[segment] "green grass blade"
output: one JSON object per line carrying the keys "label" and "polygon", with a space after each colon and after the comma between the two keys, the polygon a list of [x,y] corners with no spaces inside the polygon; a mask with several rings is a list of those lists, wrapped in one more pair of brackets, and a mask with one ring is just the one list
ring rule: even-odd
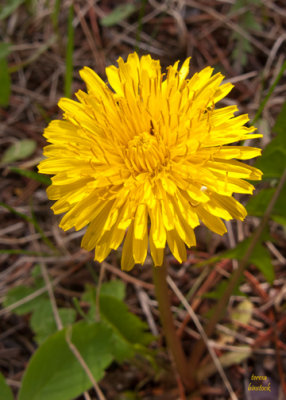
{"label": "green grass blade", "polygon": [[54,29],[56,33],[58,33],[59,23],[58,24],[60,9],[61,1],[59,0],[55,0],[53,11],[51,17]]}
{"label": "green grass blade", "polygon": [[0,88],[1,86],[0,95],[0,106],[4,106],[5,107],[9,105],[9,102],[11,90],[11,80],[9,71],[8,67],[7,56],[9,55],[10,51],[10,45],[7,43],[0,43]]}
{"label": "green grass blade", "polygon": [[16,167],[11,167],[9,168],[11,172],[16,173],[25,177],[32,179],[41,183],[45,185],[51,185],[51,180],[48,176],[32,171]]}
{"label": "green grass blade", "polygon": [[73,62],[74,40],[74,32],[73,21],[74,15],[73,6],[72,4],[69,8],[68,23],[68,38],[66,56],[66,62],[65,81],[65,85],[64,92],[66,97],[71,97],[71,90],[73,74]]}

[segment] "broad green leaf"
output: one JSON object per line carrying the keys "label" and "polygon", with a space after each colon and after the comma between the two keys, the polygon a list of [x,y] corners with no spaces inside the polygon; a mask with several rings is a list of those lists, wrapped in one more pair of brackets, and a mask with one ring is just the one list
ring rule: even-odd
{"label": "broad green leaf", "polygon": [[[125,296],[125,285],[122,281],[118,280],[111,280],[113,281],[103,282],[100,288],[100,295],[106,295],[117,298],[119,300],[124,300]],[[96,293],[96,286],[90,284],[86,284],[85,291],[82,297],[82,300],[86,301],[89,303],[91,303],[95,301]]]}
{"label": "broad green leaf", "polygon": [[[41,287],[34,288],[36,287],[33,287],[33,288],[25,286],[19,286],[12,288],[9,290],[3,303],[4,307],[7,307],[14,304],[19,301],[34,293],[34,292]],[[19,306],[12,311],[18,315],[22,315],[35,311],[35,310],[38,306],[38,304],[41,300],[47,296],[47,295],[48,294],[44,293],[39,296]]]}
{"label": "broad green leaf", "polygon": [[285,102],[273,128],[273,131],[277,134],[275,138],[269,143],[263,151],[262,156],[257,159],[255,166],[263,171],[263,178],[279,178],[282,174],[286,166],[286,102]]}
{"label": "broad green leaf", "polygon": [[114,333],[113,339],[115,347],[115,357],[120,360],[131,357],[135,354],[136,351],[140,350],[140,346],[147,346],[154,338],[148,331],[148,326],[135,315],[129,312],[125,303],[113,297],[102,295],[100,298],[100,313],[102,318],[112,329]]}
{"label": "broad green leaf", "polygon": [[[41,271],[40,267],[37,263],[32,270],[31,273],[33,280],[33,286],[31,287],[21,285],[11,288],[7,293],[5,298],[3,302],[4,308],[14,304],[19,301],[24,300],[28,296],[32,294],[39,289],[44,288],[44,282],[41,275]],[[43,293],[37,297],[21,305],[14,309],[14,311],[17,315],[21,315],[29,313],[34,311],[38,307],[38,303],[42,301],[43,299],[47,299],[48,297],[47,293]]]}
{"label": "broad green leaf", "polygon": [[254,166],[262,170],[263,174],[263,178],[279,178],[282,174],[286,166],[286,148],[282,144],[280,139],[274,138],[270,143],[265,149],[263,153],[263,158],[258,159]]}
{"label": "broad green leaf", "polygon": [[[57,328],[51,304],[47,292],[46,292],[12,310],[16,315],[22,315],[32,313],[30,324],[31,328],[35,334],[35,339],[39,345],[41,343],[57,331]],[[9,290],[3,303],[5,307],[14,304],[27,296],[32,294],[37,290],[43,287],[44,285],[42,278],[39,278],[39,272],[37,267],[35,267],[32,273],[35,281],[33,287],[21,286],[15,287]],[[74,309],[70,308],[59,308],[58,311],[64,327],[74,322],[76,317],[76,313]]]}
{"label": "broad green leaf", "polygon": [[0,20],[2,20],[6,18],[14,12],[21,4],[25,2],[25,0],[4,0],[4,4],[0,6]]}
{"label": "broad green leaf", "polygon": [[[250,257],[249,261],[257,267],[261,272],[269,283],[273,284],[272,283],[275,277],[274,267],[273,267],[270,256],[268,251],[260,241],[255,247]],[[223,253],[223,258],[228,258],[240,260],[242,259],[249,245],[251,238],[247,238],[247,239],[241,242],[233,249],[227,251]]]}
{"label": "broad green leaf", "polygon": [[11,80],[9,72],[8,67],[7,57],[10,52],[10,45],[7,43],[0,43],[0,106],[4,107],[9,105],[9,102],[11,90]]}
{"label": "broad green leaf", "polygon": [[[134,350],[132,345],[126,341],[126,339],[117,331],[115,327],[107,323],[107,326],[111,326],[112,332],[112,343],[113,353],[116,359],[121,362],[127,359],[132,358],[134,354]],[[86,285],[85,292],[82,297],[82,300],[87,302],[90,306],[89,310],[87,315],[90,321],[95,320],[96,312],[96,290],[95,286],[91,285]],[[125,294],[124,292],[123,299],[121,294],[119,294],[119,298],[117,298],[119,292],[118,288],[112,291],[112,287],[116,286],[120,282],[119,288],[123,284],[123,289],[125,293],[125,288],[123,283],[119,280],[114,280],[116,281],[104,282],[102,285],[100,291],[100,297],[102,297],[102,292],[121,301],[123,300]],[[101,317],[103,317],[102,312],[103,311],[100,306]],[[112,284],[111,282],[116,282]]]}
{"label": "broad green leaf", "polygon": [[26,177],[34,180],[44,184],[46,185],[50,185],[51,184],[51,180],[48,176],[32,171],[16,167],[9,167],[10,171]]}
{"label": "broad green leaf", "polygon": [[15,161],[20,160],[27,158],[33,154],[36,148],[36,143],[34,140],[28,139],[22,139],[24,140],[20,140],[13,144],[5,151],[0,163],[5,164],[10,163]]}
{"label": "broad green leaf", "polygon": [[[34,354],[31,359],[24,375],[19,395],[18,400],[72,400],[93,386],[79,362],[71,351],[66,341],[67,328],[56,333],[45,341]],[[82,321],[72,326],[71,341],[76,347],[98,383],[103,376],[105,369],[110,365],[113,359],[111,352],[111,331],[104,324],[97,322],[90,324]]]}
{"label": "broad green leaf", "polygon": [[109,324],[115,328],[115,330],[129,342],[132,343],[148,344],[154,338],[151,334],[146,332],[148,328],[147,324],[142,321],[135,315],[129,311],[125,303],[115,298],[110,296],[102,295],[100,298],[100,312],[103,317]]}
{"label": "broad green leaf", "polygon": [[94,321],[96,316],[96,290],[94,286],[89,284],[88,283],[85,287],[85,290],[82,296],[82,299],[83,301],[88,303],[90,307],[88,311],[87,316],[90,321]]}
{"label": "broad green leaf", "polygon": [[[108,295],[116,298],[123,301],[125,297],[125,286],[123,282],[119,280],[114,280],[107,282],[103,282],[100,289],[100,295]],[[96,304],[96,286],[88,284],[85,287],[85,291],[82,297],[82,300],[87,302],[90,306],[88,313],[88,317],[91,321],[95,319],[96,309],[95,302]]]}
{"label": "broad green leaf", "polygon": [[101,285],[100,294],[109,296],[114,297],[119,300],[124,300],[125,296],[125,284],[120,280],[111,280],[113,281],[105,282]]}
{"label": "broad green leaf", "polygon": [[[246,207],[249,215],[251,215],[259,217],[263,216],[269,203],[275,192],[276,188],[270,188],[268,189],[263,189],[256,195],[250,198],[248,202]],[[286,206],[285,208],[286,200],[286,186],[284,185],[278,198],[272,210],[271,215],[272,219],[282,224],[286,225]]]}
{"label": "broad green leaf", "polygon": [[136,9],[135,5],[131,3],[126,3],[128,4],[119,5],[112,11],[107,15],[100,20],[101,25],[108,27],[115,25],[130,16]]}
{"label": "broad green leaf", "polygon": [[0,400],[14,400],[14,397],[12,392],[10,388],[7,384],[3,375],[0,372]]}
{"label": "broad green leaf", "polygon": [[[57,331],[57,328],[51,304],[49,298],[44,298],[39,301],[33,313],[31,318],[30,323],[31,328],[35,334],[35,339],[38,344],[43,343],[46,339]],[[58,310],[60,318],[64,326],[70,325],[75,322],[76,317],[76,313],[74,309],[70,308],[59,308]]]}
{"label": "broad green leaf", "polygon": [[[119,362],[127,359],[133,357],[136,352],[140,353],[144,352],[146,356],[148,352],[146,345],[150,343],[153,339],[153,336],[147,332],[148,326],[135,315],[129,312],[127,307],[123,301],[125,294],[125,285],[119,280],[104,282],[101,287],[100,292],[100,314],[102,319],[112,331],[113,354]],[[95,318],[96,310],[96,288],[88,284],[82,299],[90,304],[90,308],[88,314],[89,319],[92,320]]]}
{"label": "broad green leaf", "polygon": [[107,327],[111,327],[112,331],[112,353],[116,361],[120,362],[120,363],[129,359],[133,358],[135,354],[135,347],[131,344],[122,336],[121,336],[119,332],[117,332],[115,327],[110,326],[110,324],[105,322]]}

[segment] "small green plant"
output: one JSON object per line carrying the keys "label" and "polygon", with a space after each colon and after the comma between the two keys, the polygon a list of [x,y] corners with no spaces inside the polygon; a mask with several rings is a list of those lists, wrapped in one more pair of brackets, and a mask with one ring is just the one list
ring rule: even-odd
{"label": "small green plant", "polygon": [[[8,307],[16,303],[21,304],[12,311],[18,315],[30,314],[30,326],[35,335],[34,339],[39,345],[45,341],[49,337],[57,331],[57,327],[55,321],[51,304],[49,297],[46,291],[30,301],[25,301],[26,298],[44,287],[44,283],[39,266],[36,266],[32,272],[32,277],[34,282],[31,287],[23,286],[18,286],[13,288],[8,291],[6,298],[3,304]],[[75,310],[71,308],[60,307],[58,311],[64,327],[74,323],[76,316]],[[23,304],[20,303],[24,300]]]}
{"label": "small green plant", "polygon": [[29,363],[24,376],[18,400],[69,400],[79,395],[84,391],[90,389],[92,385],[78,361],[72,353],[68,345],[67,336],[76,347],[87,364],[97,382],[102,378],[106,369],[114,361],[121,362],[132,359],[136,355],[144,357],[154,365],[154,353],[146,347],[155,339],[148,331],[147,326],[136,316],[129,312],[124,300],[125,296],[125,286],[122,281],[115,280],[103,283],[100,290],[98,306],[96,302],[98,289],[92,285],[87,285],[82,297],[82,301],[88,309],[86,313],[80,309],[80,315],[84,318],[76,323],[76,309],[58,307],[59,316],[64,328],[58,332],[47,291],[28,301],[27,297],[44,288],[44,282],[40,274],[40,269],[37,265],[32,272],[34,282],[31,287],[19,286],[11,289],[7,294],[4,306],[8,307],[16,303],[20,305],[13,310],[18,315],[30,314],[30,326],[35,334],[35,339],[39,346]]}
{"label": "small green plant", "polygon": [[[76,57],[88,59],[88,46],[74,52],[84,33],[77,35],[75,20],[86,23],[103,65],[116,55],[106,47],[108,35],[101,40],[100,32],[118,25],[137,31],[133,46],[143,49],[140,38],[145,21],[149,21],[144,33],[159,30],[158,20],[172,34],[171,16],[181,25],[183,16],[197,18],[182,9],[164,11],[164,7],[155,10],[155,21],[143,17],[153,5],[145,0],[126,2],[111,9],[107,15],[91,7],[82,12],[72,1],[67,4],[54,0],[51,7],[42,14],[53,25],[47,30],[49,37],[36,43],[35,51],[29,55],[23,49],[8,68],[7,61],[11,47],[7,42],[0,45],[0,105],[9,106],[10,75],[27,67],[57,42],[60,55],[66,43],[65,70],[61,77],[62,63],[59,73],[51,76],[53,84],[41,87],[52,97],[58,95],[58,83],[64,85],[65,98],[58,103],[64,112],[63,118],[52,121],[44,134],[50,143],[40,164],[41,175],[18,163],[34,154],[39,138],[31,131],[32,140],[19,136],[3,153],[0,162],[4,170],[36,185],[46,185],[49,199],[57,202],[52,206],[56,214],[64,214],[61,224],[64,230],[86,228],[81,245],[89,251],[95,249],[95,259],[103,264],[99,278],[91,264],[80,263],[80,268],[88,267],[95,284],[89,282],[70,302],[66,300],[64,288],[57,286],[62,274],[50,281],[44,257],[53,257],[56,264],[61,251],[54,246],[30,207],[22,207],[21,202],[0,203],[6,216],[21,219],[20,225],[30,226],[35,252],[14,248],[0,250],[0,254],[34,254],[38,258],[29,278],[29,285],[21,285],[8,290],[0,315],[11,311],[25,320],[33,335],[33,343],[37,348],[27,364],[18,395],[18,400],[72,400],[94,387],[100,400],[104,399],[97,385],[115,366],[123,369],[131,364],[168,375],[169,365],[159,366],[158,350],[151,350],[157,338],[150,333],[148,325],[130,310],[126,302],[126,287],[122,280],[112,279],[118,274],[132,280],[127,272],[136,265],[152,259],[153,285],[147,284],[153,297],[153,287],[168,351],[172,358],[171,369],[181,390],[196,391],[202,382],[217,370],[209,340],[224,317],[231,295],[239,296],[229,308],[227,328],[235,333],[231,343],[236,349],[224,348],[218,364],[224,367],[238,364],[250,357],[253,350],[250,345],[236,346],[234,338],[243,324],[248,324],[253,316],[253,305],[242,287],[248,266],[265,279],[268,286],[273,285],[275,270],[266,244],[274,240],[268,228],[269,218],[286,226],[285,198],[286,162],[286,102],[273,129],[276,136],[266,148],[261,158],[254,163],[240,162],[260,155],[261,149],[240,145],[235,142],[259,138],[254,126],[286,68],[284,64],[261,104],[253,121],[249,123],[247,115],[236,115],[236,106],[216,107],[216,103],[228,94],[233,85],[222,82],[223,76],[207,67],[189,78],[189,60],[171,65],[162,73],[160,62],[147,55],[130,54],[126,62],[119,58],[117,67],[112,65],[106,68],[107,81],[87,67],[80,71],[88,90],[76,92],[77,102],[72,100],[73,62],[78,66],[82,63]],[[249,215],[260,219],[260,224],[240,243],[194,266],[198,268],[208,265],[190,289],[188,299],[179,296],[173,281],[168,274],[168,257],[164,254],[167,246],[178,263],[189,262],[198,250],[185,250],[196,244],[194,230],[201,222],[219,235],[227,232],[223,220],[244,219],[247,213],[233,194],[252,194],[254,187],[251,182],[260,178],[263,170],[262,189],[249,200],[246,207]],[[252,48],[248,31],[261,29],[257,16],[250,10],[261,8],[261,0],[239,0],[234,2],[230,12],[238,14],[238,28],[232,37],[236,45],[232,56],[239,66],[245,65]],[[201,336],[190,351],[180,336],[174,321],[169,285],[179,300],[179,318],[187,311]],[[220,260],[228,267],[226,275],[202,294],[197,295],[215,264]],[[22,3],[36,5],[34,1],[12,0],[0,8],[0,21],[9,18]],[[123,273],[104,263],[104,259],[121,245],[120,253]],[[196,297],[208,305],[206,310],[202,307],[203,325],[189,306]],[[12,392],[0,373],[0,400],[13,400]],[[56,111],[54,104],[46,113],[45,106],[38,116],[48,122]],[[66,36],[61,37],[61,11],[67,15]],[[138,399],[136,391],[120,393],[120,400]],[[228,335],[217,330],[219,337],[217,344],[229,342]],[[106,268],[113,273],[110,281],[103,283],[103,272]],[[207,348],[212,358],[211,362],[200,363]],[[11,98],[19,108],[26,95]],[[77,236],[65,235],[61,249]],[[231,260],[237,260],[237,268],[231,269]],[[23,5],[16,16],[21,20]],[[38,121],[32,114],[31,119],[36,125]],[[122,21],[130,17],[130,25]],[[15,243],[24,242],[17,236]],[[50,179],[44,173],[54,175]],[[31,31],[36,28],[28,24]]]}
{"label": "small green plant", "polygon": [[[242,8],[246,7],[247,9],[245,12],[238,17],[238,26],[246,32],[251,31],[261,31],[262,27],[255,16],[255,14],[252,10],[248,8],[257,6],[262,6],[261,0],[236,0],[233,4],[230,10],[230,13],[238,11]],[[233,31],[232,37],[235,43],[234,49],[232,53],[233,60],[237,62],[241,66],[245,66],[248,60],[248,56],[252,51],[252,46],[249,40],[239,32]]]}

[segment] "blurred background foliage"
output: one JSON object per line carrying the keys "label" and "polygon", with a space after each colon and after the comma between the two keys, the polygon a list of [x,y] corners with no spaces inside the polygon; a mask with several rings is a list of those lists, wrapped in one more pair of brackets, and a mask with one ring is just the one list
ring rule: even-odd
{"label": "blurred background foliage", "polygon": [[[227,225],[228,234],[221,238],[200,227],[196,230],[198,246],[188,252],[188,261],[181,266],[169,255],[170,273],[202,321],[209,319],[216,301],[222,296],[233,271],[243,256],[274,194],[278,194],[278,200],[270,211],[269,220],[248,261],[250,265],[233,293],[223,325],[217,324],[214,346],[237,399],[256,399],[255,394],[246,392],[251,374],[267,376],[271,382],[272,390],[269,399],[283,399],[286,383],[285,310],[286,283],[285,263],[286,187],[278,183],[285,179],[286,155],[286,93],[285,68],[286,8],[284,0],[170,0],[90,1],[2,0],[0,7],[0,156],[1,179],[0,188],[0,297],[1,301],[0,364],[0,399],[38,400],[105,399],[177,399],[181,394],[180,386],[170,371],[162,340],[159,348],[154,340],[161,338],[157,306],[151,281],[151,261],[127,275],[119,269],[120,250],[112,255],[101,265],[92,263],[93,255],[79,248],[82,232],[62,232],[58,227],[58,218],[52,214],[45,190],[51,179],[36,172],[45,141],[41,133],[49,121],[60,116],[56,101],[63,96],[72,97],[75,91],[84,87],[77,72],[85,65],[91,67],[105,80],[105,66],[135,50],[141,55],[149,53],[165,67],[176,60],[191,56],[191,74],[209,64],[236,85],[229,97],[221,101],[221,106],[237,103],[241,113],[248,113],[264,137],[253,144],[264,148],[263,155],[254,164],[265,173],[253,197],[239,197],[246,205],[249,215],[244,222],[232,222]],[[217,370],[206,356],[199,371],[201,385],[193,399],[220,399],[228,396]],[[173,302],[178,331],[187,352],[195,346],[199,334],[175,296]]]}

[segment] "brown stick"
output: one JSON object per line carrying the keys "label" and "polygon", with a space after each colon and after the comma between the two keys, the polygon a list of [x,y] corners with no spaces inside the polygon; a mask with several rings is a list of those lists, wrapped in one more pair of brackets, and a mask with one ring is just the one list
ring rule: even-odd
{"label": "brown stick", "polygon": [[153,280],[155,287],[155,291],[160,313],[160,318],[167,343],[168,348],[170,351],[177,371],[186,387],[189,388],[192,386],[189,376],[187,368],[187,360],[183,350],[181,342],[179,338],[176,333],[171,310],[171,304],[169,295],[168,291],[167,276],[167,270],[166,261],[164,257],[163,265],[160,267],[153,267]]}

